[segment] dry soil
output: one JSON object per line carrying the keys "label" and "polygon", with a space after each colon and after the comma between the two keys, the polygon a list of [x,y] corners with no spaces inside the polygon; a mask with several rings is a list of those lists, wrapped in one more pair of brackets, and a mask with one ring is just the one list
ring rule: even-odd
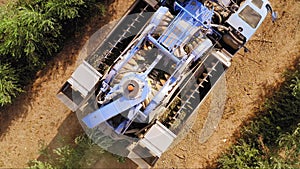
{"label": "dry soil", "polygon": [[[216,158],[234,142],[234,136],[238,131],[242,124],[254,116],[257,108],[263,103],[264,99],[283,79],[281,75],[288,68],[298,61],[300,56],[300,40],[299,33],[300,4],[299,0],[271,0],[272,5],[279,15],[278,21],[272,24],[270,15],[247,45],[251,52],[246,53],[241,51],[233,58],[232,65],[226,75],[226,90],[227,94],[226,105],[223,117],[212,136],[204,143],[200,143],[199,139],[201,124],[196,122],[203,120],[201,114],[205,114],[209,106],[205,105],[201,107],[195,123],[192,129],[181,142],[163,154],[161,158],[155,166],[157,168],[171,167],[176,168],[205,168],[214,166]],[[70,37],[62,51],[49,63],[45,69],[37,73],[35,82],[26,87],[26,92],[17,98],[13,104],[0,110],[0,167],[7,168],[26,168],[28,160],[41,159],[39,151],[41,145],[49,148],[57,147],[72,139],[82,131],[75,114],[68,110],[55,96],[58,90],[76,68],[76,60],[81,47],[92,33],[110,21],[120,18],[133,1],[115,0],[107,8],[108,13],[107,17],[96,17],[91,21],[74,37]],[[96,164],[95,168],[137,168],[132,162],[118,163],[112,155],[105,154]]]}

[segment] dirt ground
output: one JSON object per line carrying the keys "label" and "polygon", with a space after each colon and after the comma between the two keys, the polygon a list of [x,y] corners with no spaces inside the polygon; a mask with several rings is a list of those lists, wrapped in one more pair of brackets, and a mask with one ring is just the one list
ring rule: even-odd
{"label": "dirt ground", "polygon": [[[283,72],[297,61],[299,61],[300,55],[300,33],[299,29],[300,19],[300,4],[299,0],[271,0],[274,9],[278,11],[279,18],[277,22],[272,23],[270,15],[247,45],[251,52],[245,53],[242,51],[234,57],[232,64],[226,75],[227,93],[226,107],[223,117],[214,134],[206,142],[201,144],[199,139],[201,124],[196,122],[201,120],[201,115],[198,116],[192,129],[182,141],[162,155],[155,168],[204,168],[213,167],[216,158],[230,146],[234,141],[234,137],[241,125],[254,115],[255,110],[257,110],[262,103],[266,95],[283,80],[281,76]],[[120,18],[133,1],[114,0],[109,6],[108,11],[109,15],[103,19],[96,18],[89,23],[79,34],[69,40],[63,49],[45,69],[37,73],[37,78],[32,85],[26,86],[26,92],[16,99],[13,104],[0,110],[0,167],[7,168],[22,168],[26,167],[29,160],[38,159],[40,156],[39,150],[41,145],[51,148],[59,146],[66,140],[74,138],[77,134],[82,132],[81,127],[77,121],[76,115],[71,113],[55,96],[60,87],[69,77],[76,68],[76,60],[80,49],[88,38],[94,32],[109,21]],[[132,162],[120,163],[107,154],[97,162],[96,168],[137,168]],[[208,106],[204,105],[199,111],[204,114]]]}

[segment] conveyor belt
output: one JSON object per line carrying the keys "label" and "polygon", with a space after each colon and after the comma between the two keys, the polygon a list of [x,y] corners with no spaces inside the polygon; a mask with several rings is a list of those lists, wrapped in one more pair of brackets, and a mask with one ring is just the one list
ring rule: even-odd
{"label": "conveyor belt", "polygon": [[112,31],[103,42],[98,47],[93,54],[86,59],[89,64],[90,64],[102,74],[104,74],[105,70],[113,64],[114,62],[128,45],[132,40],[139,32],[146,23],[150,18],[155,10],[149,5],[145,1],[140,0],[135,2],[129,10],[122,18]]}

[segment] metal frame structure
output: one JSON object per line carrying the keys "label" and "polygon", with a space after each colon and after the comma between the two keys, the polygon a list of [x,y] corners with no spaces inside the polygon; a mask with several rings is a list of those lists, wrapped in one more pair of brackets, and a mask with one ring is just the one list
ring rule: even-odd
{"label": "metal frame structure", "polygon": [[[235,2],[227,0],[207,0],[201,1],[193,0],[177,1],[163,0],[159,1],[153,0],[137,0],[129,10],[95,51],[79,66],[57,94],[58,98],[72,110],[77,112],[81,123],[91,137],[97,140],[107,137],[113,142],[118,142],[124,140],[128,142],[120,149],[125,151],[124,155],[131,159],[143,168],[153,166],[162,154],[169,148],[192,115],[197,113],[198,109],[209,93],[231,64],[231,59],[238,50],[242,48],[262,23],[268,12],[272,12],[272,17],[276,16],[267,0],[248,0]],[[94,131],[102,133],[94,137]],[[128,20],[130,15],[135,17]]]}

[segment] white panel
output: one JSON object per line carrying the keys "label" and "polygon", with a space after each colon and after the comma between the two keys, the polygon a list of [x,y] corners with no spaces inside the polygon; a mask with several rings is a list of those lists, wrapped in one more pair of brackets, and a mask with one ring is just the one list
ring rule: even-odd
{"label": "white panel", "polygon": [[151,145],[150,146],[146,145],[144,145],[148,147],[146,148],[150,148],[152,146],[153,146],[161,152],[163,152],[167,150],[167,149],[172,143],[176,137],[177,136],[159,122],[156,123],[156,124],[152,126],[148,132],[146,134],[144,139],[148,141],[145,142],[147,144],[151,143]]}
{"label": "white panel", "polygon": [[[87,63],[84,61],[75,71],[72,75],[72,78],[81,86],[85,88],[88,92],[91,91],[100,78],[101,76],[98,72]],[[73,84],[74,87],[77,84]]]}

